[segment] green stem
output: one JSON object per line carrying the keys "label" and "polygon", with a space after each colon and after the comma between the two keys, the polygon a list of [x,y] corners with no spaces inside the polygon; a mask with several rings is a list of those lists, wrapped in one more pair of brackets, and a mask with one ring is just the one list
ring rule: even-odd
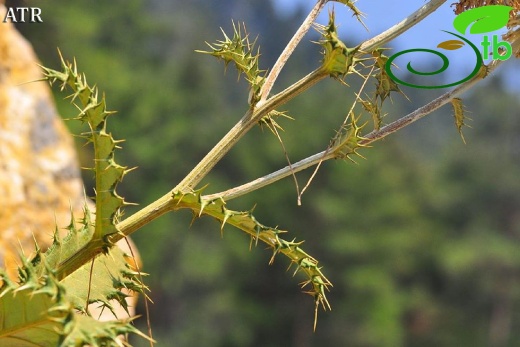
{"label": "green stem", "polygon": [[196,186],[229,151],[257,122],[271,111],[303,92],[327,76],[327,75],[322,69],[318,68],[300,80],[283,91],[275,95],[256,108],[248,110],[242,118],[211,150],[195,167],[172,191],[185,191],[193,190]]}

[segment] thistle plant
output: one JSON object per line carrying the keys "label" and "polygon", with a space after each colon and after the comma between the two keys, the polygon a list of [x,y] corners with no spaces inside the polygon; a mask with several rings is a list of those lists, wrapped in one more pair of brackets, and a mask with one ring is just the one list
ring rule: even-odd
{"label": "thistle plant", "polygon": [[[209,50],[201,52],[223,61],[226,67],[233,65],[248,84],[249,92],[245,114],[193,169],[188,175],[162,197],[130,216],[122,219],[122,210],[128,204],[117,192],[117,186],[130,170],[116,161],[120,141],[113,138],[109,131],[108,122],[113,113],[107,110],[104,96],[100,97],[97,88],[90,86],[76,64],[61,57],[61,71],[43,67],[44,80],[70,92],[69,97],[79,110],[78,120],[88,125],[88,131],[81,135],[94,146],[95,212],[89,211],[86,203],[84,217],[78,220],[72,215],[67,237],[63,239],[55,232],[53,245],[44,252],[36,248],[36,256],[23,261],[19,271],[19,282],[15,283],[1,273],[3,285],[0,289],[0,309],[14,313],[17,307],[31,308],[31,315],[5,320],[0,335],[0,345],[20,338],[29,343],[16,345],[61,346],[101,346],[118,345],[117,335],[139,332],[127,321],[99,322],[89,315],[88,305],[94,303],[111,310],[113,300],[125,307],[125,290],[135,291],[147,296],[148,290],[142,282],[140,271],[129,266],[123,253],[114,244],[165,213],[190,209],[194,219],[209,215],[221,225],[215,230],[222,233],[229,225],[249,234],[251,247],[263,242],[272,251],[271,264],[278,255],[286,258],[290,267],[305,277],[301,287],[314,301],[315,329],[318,309],[331,310],[326,294],[333,288],[317,259],[303,249],[303,240],[297,239],[297,232],[265,225],[255,217],[249,206],[239,211],[228,208],[229,201],[313,166],[316,172],[322,162],[332,159],[353,160],[363,152],[367,155],[371,144],[403,128],[449,103],[453,106],[456,129],[460,133],[467,120],[460,94],[472,87],[503,62],[499,60],[492,61],[477,75],[407,115],[385,125],[382,110],[385,102],[393,97],[405,97],[398,85],[384,70],[389,58],[385,53],[388,42],[412,27],[442,5],[446,0],[430,0],[402,21],[379,35],[350,48],[345,44],[337,30],[334,9],[330,11],[328,24],[315,24],[316,19],[329,1],[319,0],[294,35],[274,65],[269,69],[261,69],[260,50],[242,23],[233,23],[233,32],[227,35],[223,30],[223,40],[207,44]],[[323,144],[323,150],[262,177],[218,193],[208,194],[198,185],[239,140],[256,125],[266,125],[277,135],[276,117],[289,117],[280,107],[326,78],[330,78],[347,87],[351,79],[361,78],[363,82],[347,114],[338,116],[338,125],[329,142]],[[316,46],[323,54],[315,69],[285,89],[273,95],[271,91],[282,69],[304,36],[313,27],[322,35]],[[506,35],[516,54],[520,54],[520,40],[517,12],[512,11],[510,30]],[[346,5],[361,24],[363,15],[352,0],[336,1]],[[472,7],[466,1],[461,1],[456,11]],[[376,85],[372,95],[363,89],[369,84]],[[516,11],[520,10],[518,2],[510,2]]]}

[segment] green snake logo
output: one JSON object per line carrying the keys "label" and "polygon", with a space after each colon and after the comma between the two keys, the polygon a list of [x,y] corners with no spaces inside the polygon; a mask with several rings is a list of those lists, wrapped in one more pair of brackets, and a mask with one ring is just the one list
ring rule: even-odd
{"label": "green snake logo", "polygon": [[[395,59],[404,54],[414,52],[423,52],[433,54],[441,58],[443,63],[441,67],[435,71],[425,72],[418,71],[412,67],[411,62],[407,63],[407,70],[413,74],[423,76],[435,75],[444,72],[449,66],[449,60],[443,53],[430,49],[421,48],[405,50],[397,53],[390,57],[385,65],[385,69],[389,76],[397,83],[416,88],[431,89],[448,88],[466,82],[477,74],[483,64],[483,58],[477,46],[462,36],[452,32],[443,30],[443,31],[460,39],[461,40],[454,39],[442,42],[436,47],[447,50],[456,50],[461,48],[466,44],[470,46],[474,52],[476,57],[476,62],[475,67],[469,75],[458,81],[442,85],[434,86],[418,85],[407,82],[400,79],[392,72],[392,64]],[[453,22],[453,26],[460,34],[464,35],[470,26],[469,34],[484,34],[498,30],[506,26],[509,19],[509,14],[513,7],[501,5],[488,5],[463,12],[456,17]],[[498,41],[498,36],[493,34],[493,50],[492,55],[493,59],[507,60],[512,54],[512,46],[506,41]],[[491,43],[486,36],[481,44],[484,52],[483,55],[488,57]],[[505,53],[499,53],[498,48],[501,47],[505,49]]]}

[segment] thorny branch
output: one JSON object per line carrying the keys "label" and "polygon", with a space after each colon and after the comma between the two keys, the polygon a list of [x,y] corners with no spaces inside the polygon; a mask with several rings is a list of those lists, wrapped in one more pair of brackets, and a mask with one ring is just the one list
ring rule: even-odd
{"label": "thorny branch", "polygon": [[[378,130],[375,130],[366,135],[360,144],[365,146],[382,139],[387,136],[405,127],[430,114],[441,107],[449,103],[458,96],[471,88],[485,77],[479,74],[470,80],[462,84],[403,117],[385,126]],[[327,150],[324,150],[292,164],[290,168],[289,166],[247,183],[219,193],[203,196],[204,199],[210,200],[219,197],[227,201],[238,197],[271,184],[294,173],[302,171],[319,163],[327,160],[335,158],[335,154]],[[500,60],[493,60],[486,68],[488,75],[504,61]]]}
{"label": "thorny branch", "polygon": [[[298,95],[320,81],[328,76],[319,68],[318,68],[288,88],[263,102],[258,103],[255,107],[250,108],[240,120],[212,149],[172,191],[188,191],[195,188],[196,186],[229,151],[260,119],[279,106]],[[359,55],[382,46],[390,40],[415,25],[445,2],[447,0],[431,0],[398,24],[372,39],[361,45],[361,50],[356,54]],[[320,0],[312,12],[319,10],[323,7],[317,6],[323,2]],[[305,28],[308,24],[305,21],[301,26]],[[300,29],[298,31],[304,32],[306,30]],[[264,86],[264,90],[271,89]]]}

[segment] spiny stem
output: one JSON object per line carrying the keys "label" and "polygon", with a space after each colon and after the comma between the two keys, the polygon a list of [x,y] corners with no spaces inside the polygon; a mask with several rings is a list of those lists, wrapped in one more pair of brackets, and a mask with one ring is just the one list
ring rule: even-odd
{"label": "spiny stem", "polygon": [[249,109],[239,122],[233,127],[193,169],[172,191],[185,191],[192,190],[239,140],[246,133],[262,118],[271,111],[303,92],[327,76],[327,75],[320,67],[283,91],[270,98],[263,104],[257,108],[253,109]]}
{"label": "spiny stem", "polygon": [[[385,126],[366,135],[360,142],[360,146],[366,146],[387,136],[405,127],[426,116],[449,102],[456,97],[469,89],[485,77],[478,74],[470,80],[462,84],[403,117]],[[273,183],[294,173],[299,172],[327,160],[335,158],[335,154],[331,152],[327,149],[306,158],[291,165],[291,167],[287,166],[277,171],[247,183],[222,192],[203,196],[204,199],[212,200],[220,197],[226,201],[236,198]],[[488,74],[504,61],[499,60],[495,60],[487,66]]]}
{"label": "spiny stem", "polygon": [[[242,119],[214,148],[219,148],[227,142],[228,146],[223,148],[229,150],[229,144],[233,144],[258,120],[270,111],[311,86],[327,76],[318,69],[303,78],[299,82],[267,100],[263,106],[255,111],[249,110]],[[425,106],[398,120],[382,128],[367,135],[364,145],[376,141],[423,117],[427,114],[424,109],[429,107],[433,104],[437,103],[435,108],[439,108],[480,80],[478,75],[473,79],[461,85]],[[169,193],[117,224],[117,228],[122,235],[129,235],[156,218],[172,209],[172,197]],[[366,42],[361,46],[363,50],[368,51],[377,47],[389,41],[416,23],[443,4],[446,0],[432,0],[392,28]],[[227,191],[206,196],[204,198],[212,199],[218,197],[223,197],[227,201],[270,184],[291,174],[291,168],[287,167],[268,175]],[[197,184],[227,151],[223,151],[219,157],[209,152],[205,159],[210,163],[204,165],[204,172],[196,175],[192,172],[197,172],[197,167],[190,173],[193,177],[187,176],[175,189],[184,189],[192,187]],[[296,173],[315,165],[320,162],[333,158],[333,154],[323,151],[291,165]],[[503,61],[493,61],[489,67],[490,72]],[[235,135],[235,128],[239,129],[239,135]],[[232,137],[235,142],[230,141],[227,137]],[[518,45],[520,39],[513,44]],[[117,238],[119,234],[113,236]]]}
{"label": "spiny stem", "polygon": [[[186,192],[191,191],[238,141],[248,131],[263,117],[273,110],[306,90],[327,76],[323,70],[318,68],[289,87],[269,99],[262,105],[255,109],[249,109],[242,118],[217,144],[173,190],[117,224],[116,229],[120,232],[112,234],[109,238],[110,243],[114,244],[118,241],[134,232],[163,214],[174,209],[174,200],[171,192]],[[102,252],[102,244],[97,240],[86,245],[76,254],[60,263],[57,277],[62,279]]]}
{"label": "spiny stem", "polygon": [[291,167],[294,173],[299,172],[315,165],[321,161],[324,161],[333,158],[333,153],[327,153],[323,151],[292,164],[291,166],[292,167],[287,166],[279,170],[245,184],[230,189],[222,192],[203,196],[203,199],[212,200],[220,197],[226,201],[242,196],[248,193],[271,184],[281,179],[291,175]]}
{"label": "spiny stem", "polygon": [[[202,196],[202,200],[209,201],[221,198],[227,201],[268,185],[288,176],[293,172],[298,172],[324,161],[334,158],[334,154],[326,150],[292,164],[292,168],[286,167],[256,180],[220,193]],[[403,128],[425,116],[449,102],[455,97],[469,89],[484,77],[478,73],[475,77],[411,113],[383,127],[379,131],[374,131],[365,136],[361,144],[366,145],[381,139]],[[117,224],[116,228],[119,232],[110,236],[110,243],[114,244],[121,239],[131,234],[158,217],[175,209],[175,200],[173,194],[170,192]],[[103,243],[96,241],[88,244],[76,253],[73,257],[69,258],[59,265],[59,270],[56,274],[57,279],[62,279],[102,252]],[[489,74],[504,61],[494,60],[486,67]],[[520,43],[520,39],[512,43],[516,48]]]}
{"label": "spiny stem", "polygon": [[157,200],[151,203],[132,215],[118,223],[116,227],[119,233],[112,236],[111,242],[116,243],[120,239],[131,234],[145,225],[149,223],[172,209],[173,198],[171,193],[169,192]]}
{"label": "spiny stem", "polygon": [[[368,134],[360,143],[365,146],[397,131],[427,115],[449,102],[455,97],[470,88],[486,76],[476,75],[474,78],[450,91],[420,108],[396,121]],[[273,173],[241,186],[220,193],[203,196],[202,200],[209,201],[221,198],[227,201],[270,184],[295,172],[300,171],[324,161],[335,157],[334,153],[330,153],[326,150],[316,154]],[[116,225],[118,232],[110,237],[110,242],[115,243],[161,215],[176,208],[174,194],[169,193]],[[102,250],[102,246],[90,243],[76,254],[81,256],[68,258],[65,263],[60,264],[57,278],[62,278],[95,257]],[[291,95],[299,93],[306,89],[323,77],[323,73],[317,70],[285,91],[273,97],[269,104],[273,109],[278,105],[284,103]],[[255,114],[266,114],[270,110],[267,104],[261,111],[255,112],[248,118],[250,124],[254,124]],[[494,61],[489,68],[490,72],[503,61]],[[91,255],[85,257],[86,253]]]}
{"label": "spiny stem", "polygon": [[261,90],[259,103],[265,102],[278,76],[287,61],[310,28],[323,8],[329,0],[319,0],[289,42],[273,66],[263,85]]}

